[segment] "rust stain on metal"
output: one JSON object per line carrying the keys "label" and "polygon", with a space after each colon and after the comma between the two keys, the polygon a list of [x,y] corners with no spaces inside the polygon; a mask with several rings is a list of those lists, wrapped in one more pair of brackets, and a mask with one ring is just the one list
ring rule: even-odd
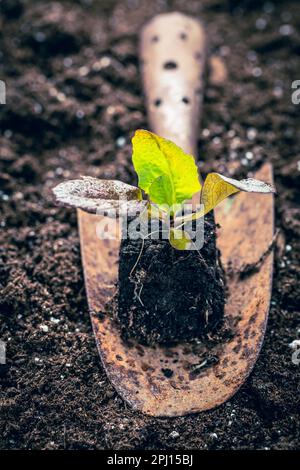
{"label": "rust stain on metal", "polygon": [[[120,337],[117,325],[106,311],[106,304],[115,293],[118,270],[119,240],[102,240],[97,237],[96,229],[100,216],[85,213],[78,210],[82,254],[87,294],[93,328],[99,352],[108,376],[120,395],[135,409],[153,416],[178,416],[210,409],[220,405],[231,397],[243,383],[254,366],[262,344],[267,321],[271,293],[273,256],[271,252],[264,261],[259,271],[241,280],[238,274],[227,276],[229,295],[226,306],[226,317],[233,319],[239,318],[234,337],[222,346],[218,354],[220,361],[190,378],[191,369],[187,365],[197,364],[199,358],[186,343],[168,348],[159,346],[151,348],[132,343],[127,344]],[[235,196],[229,211],[226,200],[215,211],[216,220],[220,225],[218,236],[218,246],[221,251],[222,261],[228,275],[230,262],[235,274],[245,265],[257,261],[267,248],[273,236],[273,195],[266,195],[241,193]],[[254,177],[272,183],[272,166],[266,163]],[[171,378],[165,376],[163,371],[170,370]]]}

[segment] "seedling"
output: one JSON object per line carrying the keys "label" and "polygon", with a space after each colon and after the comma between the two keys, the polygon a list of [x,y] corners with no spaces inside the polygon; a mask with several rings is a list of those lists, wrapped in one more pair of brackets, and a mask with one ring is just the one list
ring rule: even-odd
{"label": "seedling", "polygon": [[[250,178],[239,181],[216,173],[208,174],[203,184],[200,183],[198,170],[193,156],[186,153],[174,143],[146,130],[137,130],[132,140],[133,148],[132,161],[138,177],[138,188],[119,181],[98,179],[90,177],[64,182],[56,186],[53,190],[58,202],[64,205],[79,208],[87,212],[107,215],[112,217],[128,215],[132,217],[145,212],[165,222],[169,220],[168,238],[171,244],[175,249],[186,250],[190,248],[192,241],[185,227],[187,223],[204,216],[226,198],[240,191],[259,193],[275,193],[274,187],[262,181]],[[199,204],[190,205],[192,199],[197,200]],[[192,207],[191,211],[185,216],[187,207]],[[142,190],[147,197],[143,199]]]}

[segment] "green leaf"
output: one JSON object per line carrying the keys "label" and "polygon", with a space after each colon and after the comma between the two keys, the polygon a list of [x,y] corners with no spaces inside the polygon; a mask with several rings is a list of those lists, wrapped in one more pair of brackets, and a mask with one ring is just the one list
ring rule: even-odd
{"label": "green leaf", "polygon": [[175,196],[173,186],[171,180],[169,176],[164,174],[154,180],[149,189],[149,194],[151,201],[159,205],[166,204],[171,207],[174,203]]}
{"label": "green leaf", "polygon": [[191,246],[191,240],[187,232],[186,232],[182,230],[173,229],[173,227],[170,231],[170,235],[169,240],[172,247],[178,250],[184,251],[185,250],[189,250]]}
{"label": "green leaf", "polygon": [[201,202],[204,206],[204,215],[214,208],[223,200],[231,195],[240,191],[260,193],[274,193],[276,188],[262,181],[251,178],[245,179],[239,181],[232,178],[229,178],[217,173],[210,173],[206,177],[201,194]]}
{"label": "green leaf", "polygon": [[132,140],[133,146],[133,163],[139,179],[139,187],[145,191],[149,196],[152,201],[159,205],[166,204],[170,206],[180,203],[192,197],[192,195],[201,189],[198,174],[198,170],[194,160],[193,156],[187,154],[174,143],[145,130],[137,130]]}
{"label": "green leaf", "polygon": [[274,193],[276,192],[275,188],[271,185],[262,181],[251,178],[245,179],[239,181],[232,178],[229,178],[217,173],[209,173],[206,178],[201,193],[200,201],[202,205],[201,209],[196,212],[187,215],[183,217],[175,217],[175,228],[183,227],[186,222],[198,219],[202,217],[215,208],[218,204],[231,195],[241,191],[259,193]]}

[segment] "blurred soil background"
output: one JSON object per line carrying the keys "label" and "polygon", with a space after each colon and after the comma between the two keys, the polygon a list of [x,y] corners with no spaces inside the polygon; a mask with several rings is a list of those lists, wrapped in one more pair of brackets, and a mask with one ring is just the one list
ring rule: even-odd
{"label": "blurred soil background", "polygon": [[[0,447],[6,449],[294,449],[299,447],[299,387],[300,365],[293,364],[290,342],[300,337],[299,308],[300,304],[299,263],[300,210],[299,201],[300,165],[299,105],[291,104],[291,82],[300,78],[300,3],[296,1],[156,0],[95,1],[89,0],[65,1],[2,0],[0,4],[1,78],[7,86],[7,104],[0,107],[1,130],[0,145],[0,238],[0,339],[7,344],[7,364],[0,366]],[[174,419],[153,419],[132,411],[115,392],[101,367],[90,325],[81,264],[76,212],[55,207],[50,197],[50,189],[60,181],[82,174],[134,182],[130,138],[136,128],[147,127],[137,52],[139,28],[154,14],[171,10],[178,10],[203,20],[207,28],[211,54],[222,56],[228,72],[228,79],[221,86],[208,82],[205,90],[204,111],[199,137],[200,168],[203,173],[213,170],[238,177],[249,175],[265,161],[273,162],[278,193],[276,200],[276,227],[281,230],[276,253],[274,284],[270,315],[264,346],[253,372],[239,392],[228,402],[210,412]]]}

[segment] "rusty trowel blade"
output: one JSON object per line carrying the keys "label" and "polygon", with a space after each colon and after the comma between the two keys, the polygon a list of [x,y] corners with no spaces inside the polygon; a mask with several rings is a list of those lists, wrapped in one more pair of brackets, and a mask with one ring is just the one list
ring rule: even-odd
{"label": "rusty trowel blade", "polygon": [[[191,373],[194,365],[199,363],[199,357],[187,343],[168,348],[160,346],[154,347],[145,347],[134,343],[127,344],[121,339],[117,325],[106,310],[105,306],[115,292],[118,270],[119,242],[115,240],[104,240],[97,237],[97,225],[101,219],[97,216],[78,211],[82,254],[86,287],[92,323],[97,345],[104,367],[110,380],[122,398],[135,409],[153,416],[178,416],[210,409],[222,404],[234,394],[245,380],[254,366],[262,344],[268,315],[271,292],[273,256],[272,252],[266,257],[259,271],[241,280],[238,274],[227,276],[229,295],[226,306],[226,316],[237,321],[235,335],[231,340],[221,345],[218,351],[219,362],[195,375]],[[238,272],[244,265],[257,261],[268,247],[273,235],[273,195],[268,195],[240,193],[232,199],[225,201],[215,212],[216,220],[221,226],[218,235],[218,245],[221,251],[223,264],[228,275],[228,266],[231,262],[231,270]],[[254,176],[268,182],[272,182],[272,167],[267,164]],[[171,377],[167,378],[161,369],[171,370]]]}

